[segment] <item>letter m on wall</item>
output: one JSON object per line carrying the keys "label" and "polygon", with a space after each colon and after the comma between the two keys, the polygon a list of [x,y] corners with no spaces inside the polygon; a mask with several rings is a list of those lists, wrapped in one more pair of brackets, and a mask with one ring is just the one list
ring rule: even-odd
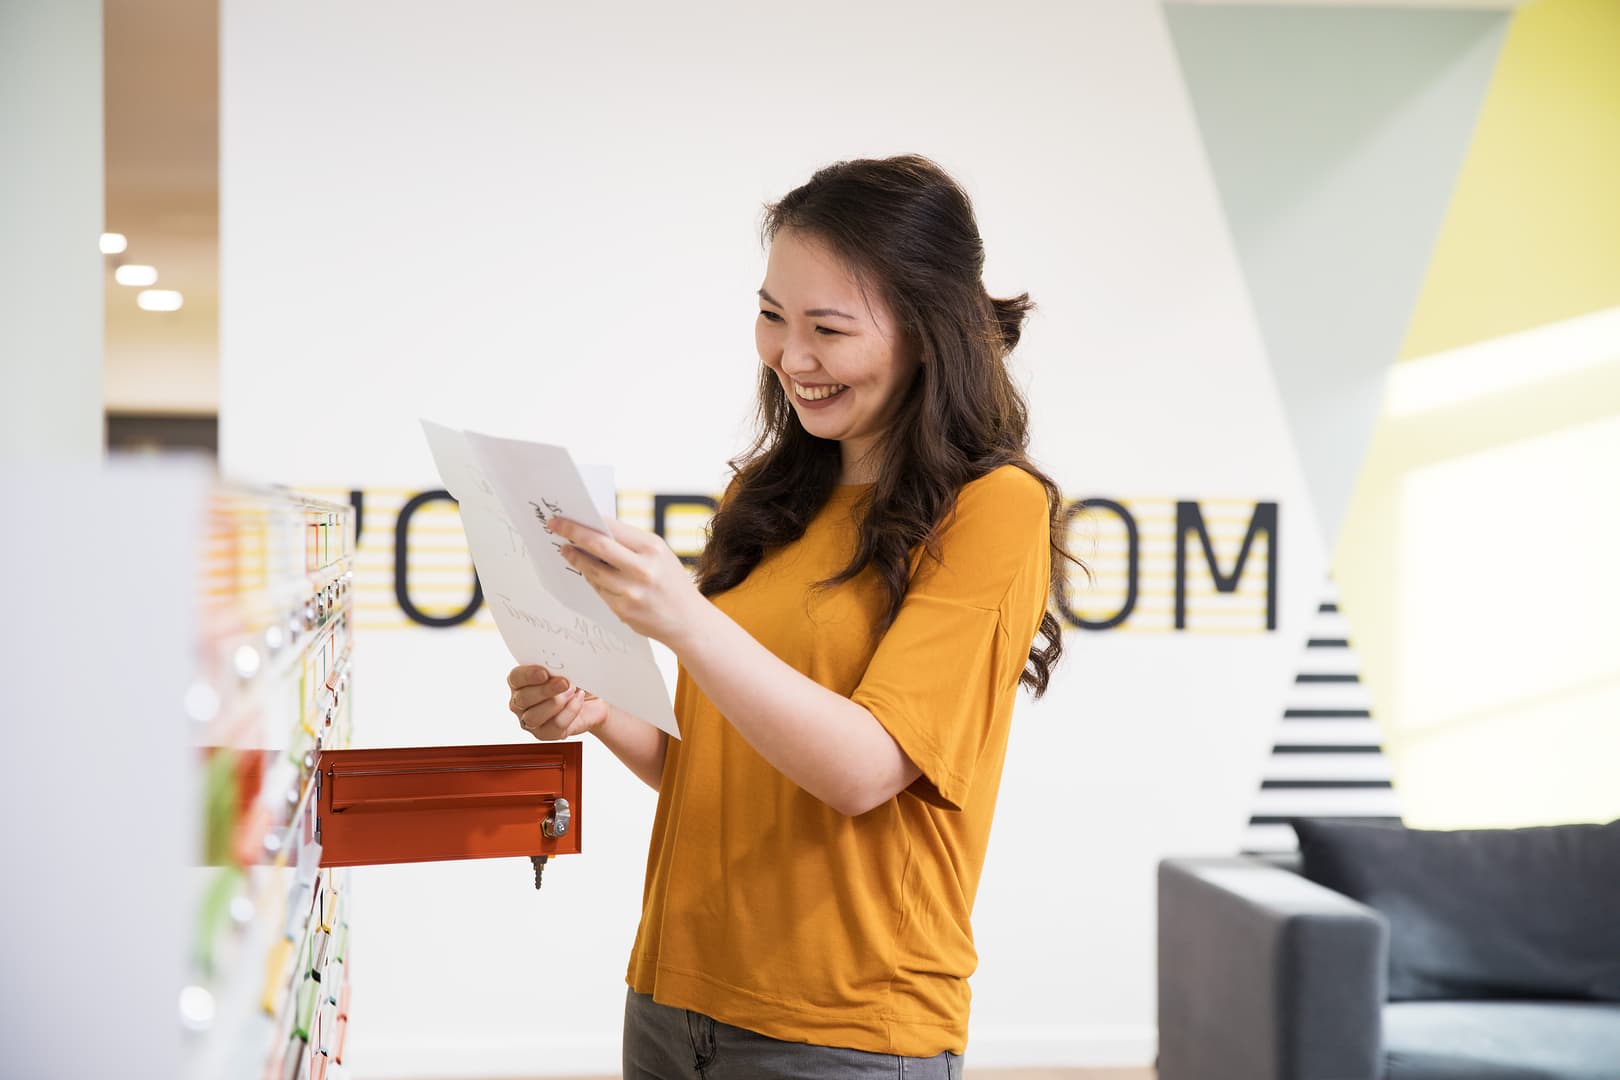
{"label": "letter m on wall", "polygon": [[1277,614],[1277,571],[1279,559],[1278,534],[1278,503],[1257,501],[1230,574],[1222,572],[1200,504],[1186,500],[1177,502],[1175,533],[1175,630],[1187,629],[1187,541],[1190,534],[1196,534],[1201,543],[1201,548],[1218,592],[1228,594],[1236,592],[1256,538],[1262,531],[1266,534],[1269,553],[1266,566],[1266,630],[1275,630]]}

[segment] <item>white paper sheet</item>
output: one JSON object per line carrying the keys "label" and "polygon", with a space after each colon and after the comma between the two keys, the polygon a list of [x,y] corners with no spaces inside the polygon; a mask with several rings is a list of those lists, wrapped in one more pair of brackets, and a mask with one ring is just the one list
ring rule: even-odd
{"label": "white paper sheet", "polygon": [[543,520],[557,514],[604,532],[608,530],[598,507],[612,505],[611,476],[596,468],[589,471],[596,498],[564,448],[463,432],[423,420],[422,426],[446,489],[457,499],[471,554],[485,597],[509,651],[518,663],[541,665],[678,738],[670,697],[647,640],[624,624],[559,553],[563,542],[545,530]]}

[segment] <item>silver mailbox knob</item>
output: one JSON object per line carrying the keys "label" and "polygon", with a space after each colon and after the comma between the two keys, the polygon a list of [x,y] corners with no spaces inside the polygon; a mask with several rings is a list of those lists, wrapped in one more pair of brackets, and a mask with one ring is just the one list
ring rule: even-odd
{"label": "silver mailbox knob", "polygon": [[542,834],[548,838],[556,839],[566,835],[571,823],[571,807],[565,798],[559,797],[554,800],[551,814],[541,823]]}

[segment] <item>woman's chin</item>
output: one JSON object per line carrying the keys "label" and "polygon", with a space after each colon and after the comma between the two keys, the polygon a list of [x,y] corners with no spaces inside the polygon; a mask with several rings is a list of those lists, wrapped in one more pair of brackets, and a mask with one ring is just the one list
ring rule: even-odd
{"label": "woman's chin", "polygon": [[801,424],[809,433],[824,437],[829,437],[827,433],[840,425],[830,422],[830,418],[820,411],[806,408],[795,407],[794,411]]}

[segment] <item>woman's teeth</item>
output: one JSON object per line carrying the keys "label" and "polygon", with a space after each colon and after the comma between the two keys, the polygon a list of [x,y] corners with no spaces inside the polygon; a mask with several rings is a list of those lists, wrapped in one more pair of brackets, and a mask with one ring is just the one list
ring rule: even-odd
{"label": "woman's teeth", "polygon": [[845,390],[847,386],[840,384],[816,386],[812,387],[802,385],[795,381],[793,385],[795,394],[802,399],[812,401],[825,399],[835,395]]}

